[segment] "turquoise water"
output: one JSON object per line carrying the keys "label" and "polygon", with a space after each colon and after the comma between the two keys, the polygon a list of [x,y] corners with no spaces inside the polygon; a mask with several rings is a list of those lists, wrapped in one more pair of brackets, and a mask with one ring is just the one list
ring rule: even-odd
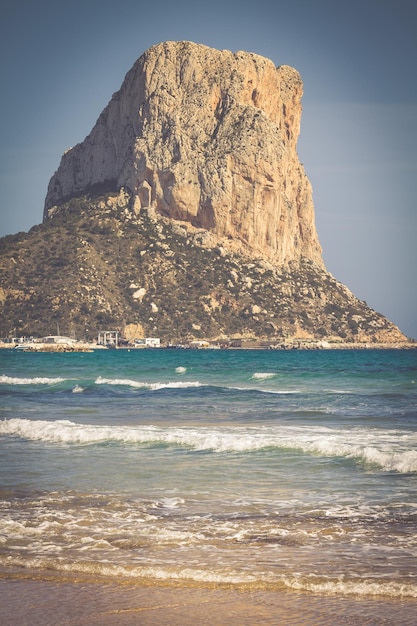
{"label": "turquoise water", "polygon": [[417,351],[336,351],[154,350],[104,351],[68,354],[34,354],[0,350],[0,482],[1,488],[0,565],[3,575],[18,570],[29,572],[83,573],[120,580],[175,581],[179,584],[230,584],[357,596],[374,595],[396,598],[417,598]]}

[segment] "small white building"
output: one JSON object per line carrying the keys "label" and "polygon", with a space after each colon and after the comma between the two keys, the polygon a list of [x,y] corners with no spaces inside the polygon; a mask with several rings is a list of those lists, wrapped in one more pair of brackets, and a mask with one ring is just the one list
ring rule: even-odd
{"label": "small white building", "polygon": [[70,345],[76,343],[76,340],[73,338],[57,335],[59,336],[48,336],[41,338],[43,339],[38,340],[39,343],[52,344],[61,344]]}
{"label": "small white building", "polygon": [[145,345],[146,347],[159,348],[160,346],[160,338],[145,338]]}
{"label": "small white building", "polygon": [[137,338],[134,343],[136,347],[149,348],[159,348],[160,346],[160,338]]}
{"label": "small white building", "polygon": [[199,349],[206,348],[210,347],[210,343],[204,340],[195,340],[190,343],[190,347]]}

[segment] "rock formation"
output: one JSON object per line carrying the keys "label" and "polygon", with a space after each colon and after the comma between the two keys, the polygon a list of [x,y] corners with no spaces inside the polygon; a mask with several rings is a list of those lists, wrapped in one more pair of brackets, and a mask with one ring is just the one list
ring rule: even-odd
{"label": "rock formation", "polygon": [[0,239],[0,317],[6,335],[49,335],[58,326],[64,334],[93,340],[99,330],[118,329],[131,341],[139,335],[158,337],[165,343],[204,339],[261,340],[270,345],[302,345],[306,343],[403,345],[406,338],[395,325],[357,298],[325,270],[315,226],[311,186],[297,157],[296,144],[300,127],[302,84],[299,74],[287,65],[276,68],[270,60],[245,52],[220,51],[187,42],[167,42],[151,48],[135,64],[85,140],[64,154],[59,168],[50,181],[42,224],[25,233]]}
{"label": "rock formation", "polygon": [[253,53],[221,51],[188,42],[167,42],[151,48],[137,61],[85,140],[64,154],[59,169],[51,179],[46,199],[44,218],[52,216],[62,201],[96,186],[105,185],[114,190],[123,188],[131,195],[131,209],[137,213],[144,207],[153,206],[160,214],[210,230],[217,238],[251,254],[261,255],[275,264],[287,263],[305,257],[322,266],[321,250],[316,232],[311,186],[296,153],[296,144],[300,130],[302,82],[297,71],[287,66],[275,67],[271,61]]}

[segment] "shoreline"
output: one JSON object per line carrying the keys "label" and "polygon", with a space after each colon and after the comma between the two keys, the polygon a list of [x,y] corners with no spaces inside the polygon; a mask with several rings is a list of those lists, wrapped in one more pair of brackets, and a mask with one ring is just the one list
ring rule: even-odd
{"label": "shoreline", "polygon": [[[135,351],[148,350],[211,350],[215,349],[228,350],[260,350],[283,351],[303,350],[314,351],[351,350],[417,350],[417,342],[412,341],[401,343],[339,343],[295,341],[290,343],[276,344],[268,342],[256,341],[245,343],[241,345],[220,346],[216,343],[203,347],[196,347],[185,345],[162,345],[158,347],[149,347],[130,345],[113,347],[113,350]],[[61,344],[47,344],[39,343],[29,344],[23,348],[16,348],[15,344],[0,342],[0,350],[21,351],[35,353],[47,352],[52,353],[94,352],[98,350],[108,350],[105,346],[80,342],[71,345]]]}
{"label": "shoreline", "polygon": [[131,626],[139,624],[143,626],[188,625],[227,626],[248,626],[280,624],[296,626],[332,626],[336,623],[347,623],[351,626],[375,625],[410,626],[415,623],[417,601],[376,597],[321,596],[296,592],[264,590],[243,590],[231,588],[183,587],[131,583],[127,584],[103,581],[69,580],[59,580],[47,576],[38,578],[0,578],[0,591],[3,599],[0,609],[0,620],[3,626],[31,626],[38,623],[44,626],[69,625]]}

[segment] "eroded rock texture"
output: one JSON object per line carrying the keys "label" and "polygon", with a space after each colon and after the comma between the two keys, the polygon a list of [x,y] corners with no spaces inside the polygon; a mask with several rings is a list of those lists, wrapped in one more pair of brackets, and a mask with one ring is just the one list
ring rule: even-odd
{"label": "eroded rock texture", "polygon": [[104,185],[113,191],[124,188],[129,195],[131,210],[137,214],[145,207],[152,206],[162,215],[207,229],[221,242],[234,250],[262,257],[277,265],[306,258],[323,267],[320,245],[316,234],[311,185],[297,156],[296,145],[300,127],[302,82],[297,71],[287,66],[275,67],[272,61],[252,53],[221,51],[188,42],[166,42],[153,47],[139,58],[85,140],[66,152],[57,171],[50,181],[45,204],[44,220],[53,215],[62,202],[97,186]]}

